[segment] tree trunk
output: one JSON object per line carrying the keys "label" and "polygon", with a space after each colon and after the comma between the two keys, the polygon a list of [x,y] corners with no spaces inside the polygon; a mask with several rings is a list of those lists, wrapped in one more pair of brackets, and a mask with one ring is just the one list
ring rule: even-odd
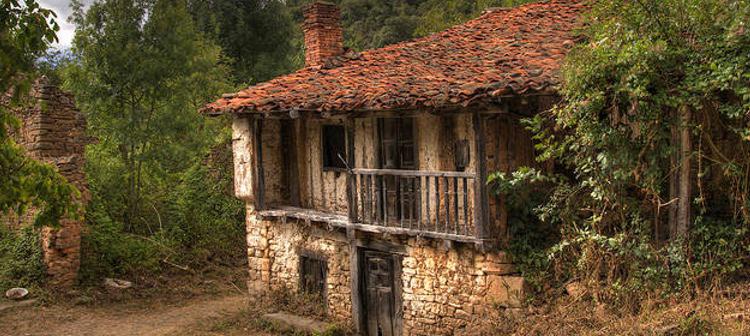
{"label": "tree trunk", "polygon": [[686,235],[690,225],[691,217],[692,188],[691,173],[691,160],[692,150],[690,129],[691,115],[691,108],[685,107],[682,114],[681,139],[681,161],[680,172],[679,199],[677,235],[682,236]]}
{"label": "tree trunk", "polygon": [[675,227],[671,234],[672,239],[683,237],[687,234],[691,219],[692,184],[691,177],[691,160],[692,150],[690,128],[692,110],[688,107],[682,107],[680,115],[680,146],[679,157],[680,161],[678,175],[678,201]]}
{"label": "tree trunk", "polygon": [[692,112],[689,107],[683,107],[675,117],[680,117],[679,127],[672,129],[671,143],[673,148],[677,149],[672,155],[670,165],[671,169],[669,179],[669,198],[672,203],[669,207],[669,239],[675,239],[686,236],[687,234],[691,219],[692,183],[691,177],[692,159],[692,146],[690,132],[690,125]]}

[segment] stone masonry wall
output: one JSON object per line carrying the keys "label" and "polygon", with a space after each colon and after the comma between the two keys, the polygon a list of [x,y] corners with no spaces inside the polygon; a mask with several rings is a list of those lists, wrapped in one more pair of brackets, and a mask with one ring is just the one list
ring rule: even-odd
{"label": "stone masonry wall", "polygon": [[256,218],[254,211],[250,205],[247,215],[249,269],[250,267],[249,286],[251,293],[260,293],[269,289],[287,289],[295,292],[299,291],[299,264],[300,252],[305,251],[323,257],[327,263],[326,307],[328,316],[337,321],[351,321],[350,254],[351,250],[344,234],[329,231],[313,226],[307,226],[295,220],[284,223],[274,220],[264,220]]}
{"label": "stone masonry wall", "polygon": [[[400,255],[402,267],[400,280],[404,335],[449,335],[460,334],[461,330],[473,320],[482,318],[487,308],[494,304],[513,306],[520,305],[523,294],[523,278],[513,275],[515,271],[510,259],[504,252],[481,253],[471,245],[445,247],[441,241],[414,238],[382,237],[373,236],[369,238],[405,246],[405,253]],[[345,233],[336,230],[328,231],[325,226],[314,222],[309,225],[295,221],[284,222],[277,220],[256,218],[253,208],[249,205],[247,214],[249,269],[249,286],[251,293],[261,293],[272,288],[284,288],[297,291],[299,282],[299,251],[308,251],[324,257],[328,266],[326,298],[329,317],[333,320],[345,323],[353,322],[350,255],[356,250],[348,241]]]}
{"label": "stone masonry wall", "polygon": [[[85,162],[84,151],[89,139],[85,134],[86,122],[84,116],[75,106],[74,97],[49,84],[45,77],[34,83],[30,96],[31,100],[30,107],[16,111],[16,116],[21,120],[21,127],[14,135],[18,143],[25,148],[30,157],[54,165],[62,175],[81,192],[81,202],[86,203],[89,199],[88,187],[83,168]],[[42,232],[42,245],[50,286],[69,286],[74,284],[80,263],[80,244],[81,222],[63,218],[58,229],[44,228]],[[13,229],[33,222],[34,211],[28,211],[21,217],[10,214],[0,220]]]}

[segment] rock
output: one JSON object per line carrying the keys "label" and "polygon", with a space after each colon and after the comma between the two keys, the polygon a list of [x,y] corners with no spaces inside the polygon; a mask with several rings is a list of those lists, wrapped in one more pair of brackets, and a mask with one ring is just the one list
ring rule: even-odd
{"label": "rock", "polygon": [[110,278],[105,278],[104,281],[104,285],[107,287],[118,289],[127,289],[132,287],[132,282],[120,279]]}
{"label": "rock", "polygon": [[29,293],[27,289],[23,288],[13,288],[8,290],[5,294],[7,298],[14,300],[20,300],[27,296]]}

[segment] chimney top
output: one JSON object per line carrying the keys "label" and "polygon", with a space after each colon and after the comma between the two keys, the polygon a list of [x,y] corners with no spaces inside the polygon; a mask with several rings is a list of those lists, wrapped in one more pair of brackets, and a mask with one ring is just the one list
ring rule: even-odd
{"label": "chimney top", "polygon": [[343,44],[343,35],[340,23],[340,10],[335,4],[322,1],[316,1],[304,8],[304,21],[303,25],[305,49],[305,60],[306,66],[322,66],[327,58],[341,55],[344,51]]}

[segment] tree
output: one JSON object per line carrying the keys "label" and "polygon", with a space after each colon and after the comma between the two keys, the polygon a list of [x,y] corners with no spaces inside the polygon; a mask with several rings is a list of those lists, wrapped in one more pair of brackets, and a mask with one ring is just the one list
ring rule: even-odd
{"label": "tree", "polygon": [[217,0],[211,1],[189,0],[189,9],[196,23],[198,29],[217,42],[221,47],[225,55],[231,59],[232,76],[235,83],[255,83],[265,81],[294,69],[296,64],[297,50],[294,40],[297,29],[292,20],[287,8],[281,0]]}
{"label": "tree", "polygon": [[563,240],[554,254],[565,256],[555,259],[575,261],[566,270],[597,283],[604,279],[624,290],[635,290],[646,285],[664,286],[671,291],[690,282],[697,287],[738,269],[749,242],[750,212],[750,35],[746,26],[750,16],[750,2],[735,0],[624,0],[595,2],[583,32],[586,39],[570,53],[563,68],[563,102],[549,114],[536,117],[534,131],[544,152],[542,159],[554,158],[572,173],[573,181],[558,186],[548,204],[540,208],[546,217],[560,220]]}
{"label": "tree", "polygon": [[4,0],[0,6],[0,83],[0,111],[0,214],[12,210],[21,213],[30,206],[40,210],[36,218],[36,225],[55,225],[63,215],[75,215],[77,209],[73,199],[76,194],[75,189],[52,167],[26,157],[22,149],[13,140],[9,131],[19,126],[10,109],[21,106],[21,99],[28,91],[34,68],[34,60],[43,54],[50,43],[57,41],[55,32],[58,28],[52,11],[40,7],[36,1],[28,0],[23,4],[16,0]]}
{"label": "tree", "polygon": [[65,86],[76,94],[80,106],[87,116],[90,132],[99,139],[99,143],[89,148],[87,169],[94,202],[103,205],[108,216],[125,224],[127,230],[134,232],[154,232],[150,222],[161,223],[162,203],[181,172],[192,164],[219,132],[216,123],[205,119],[196,112],[202,105],[232,88],[227,85],[228,70],[222,63],[220,49],[197,30],[183,0],[105,0],[92,4],[86,12],[78,1],[73,3],[76,28],[73,49],[76,60],[65,69]]}

